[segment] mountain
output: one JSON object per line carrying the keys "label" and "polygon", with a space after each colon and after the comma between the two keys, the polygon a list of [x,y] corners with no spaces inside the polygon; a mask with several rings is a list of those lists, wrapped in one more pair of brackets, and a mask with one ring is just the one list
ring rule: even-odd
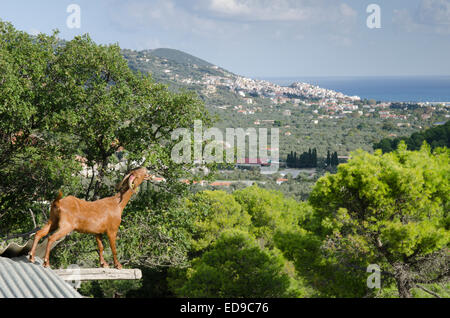
{"label": "mountain", "polygon": [[158,48],[160,49],[138,51],[128,50],[126,49],[122,50],[123,55],[128,61],[130,66],[133,70],[151,73],[156,81],[167,82],[174,84],[195,84],[195,81],[200,81],[206,76],[217,76],[234,77],[235,75],[225,70],[199,58],[178,50],[165,48]]}
{"label": "mountain", "polygon": [[208,68],[215,66],[208,62],[196,57],[184,52],[178,50],[165,48],[160,48],[156,49],[147,51],[150,55],[161,58],[170,60],[179,64],[195,65]]}
{"label": "mountain", "polygon": [[304,83],[295,83],[288,87],[281,86],[265,81],[250,79],[232,73],[220,67],[181,51],[167,48],[162,48],[151,50],[137,51],[125,49],[121,51],[132,69],[145,73],[151,73],[156,82],[169,83],[172,89],[183,88],[196,91],[208,106],[236,105],[253,103],[255,101],[263,105],[270,103],[284,103],[289,102],[296,103],[300,100],[318,100],[322,99],[356,101],[359,97],[349,97],[341,93]]}

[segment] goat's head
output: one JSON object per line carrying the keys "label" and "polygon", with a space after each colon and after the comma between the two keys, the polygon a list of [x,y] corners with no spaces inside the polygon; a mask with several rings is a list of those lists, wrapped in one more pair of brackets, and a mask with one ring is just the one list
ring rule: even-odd
{"label": "goat's head", "polygon": [[130,189],[134,192],[140,185],[144,180],[152,180],[154,176],[149,174],[146,168],[140,167],[142,168],[137,168],[130,171],[124,178],[120,183],[118,186],[118,189],[121,190],[125,183],[128,187],[128,189]]}

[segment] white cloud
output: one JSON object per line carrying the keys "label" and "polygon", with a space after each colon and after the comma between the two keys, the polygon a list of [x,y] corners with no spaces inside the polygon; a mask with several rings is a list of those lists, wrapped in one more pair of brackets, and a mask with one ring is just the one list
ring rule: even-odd
{"label": "white cloud", "polygon": [[356,17],[357,13],[352,7],[345,3],[342,3],[339,8],[340,10],[340,11],[344,17],[348,17],[352,18]]}
{"label": "white cloud", "polygon": [[396,10],[394,11],[393,22],[403,30],[407,32],[433,33],[445,35],[450,34],[450,0],[422,0],[415,12],[407,9]]}
{"label": "white cloud", "polygon": [[243,14],[247,15],[251,13],[251,10],[247,4],[243,3],[239,3],[238,1],[234,0],[212,0],[209,6],[209,10],[217,12],[222,13],[226,15],[243,15]]}
{"label": "white cloud", "polygon": [[224,18],[237,21],[256,22],[277,22],[310,22],[317,23],[330,22],[334,23],[338,21],[341,22],[346,19],[353,19],[356,15],[356,11],[347,4],[343,3],[340,4],[335,1],[319,0],[279,0],[275,1],[271,0],[199,0],[195,9],[213,17]]}
{"label": "white cloud", "polygon": [[117,1],[117,5],[111,6],[110,15],[114,22],[124,27],[139,28],[143,26],[147,26],[154,23],[159,23],[165,20],[171,20],[176,13],[175,11],[175,7],[172,1],[168,0],[147,1],[131,0],[132,1],[123,2]]}
{"label": "white cloud", "polygon": [[450,25],[450,0],[423,0],[420,5],[418,10],[418,14],[419,22],[423,24],[442,25]]}
{"label": "white cloud", "polygon": [[134,47],[138,50],[153,49],[165,47],[164,48],[170,47],[167,45],[162,44],[160,40],[157,38],[151,38],[149,39],[140,39],[136,41]]}
{"label": "white cloud", "polygon": [[140,0],[131,0],[126,2],[119,1],[109,13],[110,18],[115,25],[122,29],[129,31],[147,29],[151,33],[153,29],[174,30],[197,34],[215,32],[221,33],[221,30],[217,28],[217,24],[212,21],[193,14],[180,5],[176,1],[168,0],[152,0],[148,1]]}
{"label": "white cloud", "polygon": [[[340,1],[328,0],[195,0],[188,1],[182,0],[129,0],[125,2],[117,0],[109,14],[111,21],[117,28],[130,32],[147,32],[153,36],[160,36],[151,32],[166,31],[173,32],[179,38],[190,38],[194,36],[239,42],[250,38],[273,35],[272,39],[283,40],[298,40],[297,33],[310,34],[324,33],[328,36],[336,35],[335,39],[346,36],[350,33],[354,33],[357,23],[357,12],[349,5]],[[346,45],[351,45],[351,41],[345,40]]]}
{"label": "white cloud", "polygon": [[36,36],[40,34],[41,32],[37,29],[35,28],[31,28],[28,33],[33,36]]}
{"label": "white cloud", "polygon": [[174,26],[187,22],[204,22],[211,19],[217,24],[219,19],[240,23],[257,22],[304,22],[316,24],[330,23],[335,24],[350,23],[354,22],[357,12],[349,5],[345,3],[331,0],[214,0],[193,0],[189,1],[181,0],[130,0],[125,2],[116,0],[112,12],[118,23],[121,16],[125,21],[130,18],[137,24],[159,21],[170,23]]}

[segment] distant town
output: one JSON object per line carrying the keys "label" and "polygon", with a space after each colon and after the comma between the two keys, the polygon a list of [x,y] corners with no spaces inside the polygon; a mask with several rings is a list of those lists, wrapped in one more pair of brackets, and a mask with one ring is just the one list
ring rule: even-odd
{"label": "distant town", "polygon": [[[344,118],[350,116],[360,116],[371,117],[376,116],[382,119],[391,119],[403,121],[401,123],[397,123],[398,127],[410,125],[407,120],[414,114],[401,112],[408,109],[408,103],[400,103],[404,105],[393,110],[391,106],[398,103],[369,100],[363,99],[359,96],[348,96],[342,93],[310,84],[297,82],[287,86],[282,86],[263,80],[258,80],[236,75],[224,70],[217,66],[209,66],[210,69],[221,75],[212,75],[203,73],[203,77],[184,76],[178,74],[176,69],[166,68],[162,72],[172,81],[188,85],[199,85],[203,87],[202,93],[209,97],[214,94],[220,89],[226,89],[240,97],[243,102],[236,105],[214,105],[220,109],[231,109],[242,115],[253,115],[262,111],[262,107],[257,103],[257,98],[268,99],[272,105],[287,105],[312,107],[318,116],[312,121],[315,125],[321,120]],[[414,103],[414,105],[427,110],[414,120],[427,120],[432,118],[434,111],[446,112],[445,118],[450,118],[450,101],[442,102],[428,102]],[[284,111],[284,116],[290,116],[292,112],[288,109]],[[192,69],[201,69],[197,64],[191,64]],[[141,62],[149,62],[149,58],[141,57]],[[258,125],[262,122],[258,120],[253,123]]]}

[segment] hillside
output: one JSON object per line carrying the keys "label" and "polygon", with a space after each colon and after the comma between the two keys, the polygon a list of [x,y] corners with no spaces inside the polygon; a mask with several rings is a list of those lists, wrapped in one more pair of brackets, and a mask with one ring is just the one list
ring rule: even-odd
{"label": "hillside", "polygon": [[247,97],[271,99],[275,102],[284,102],[290,100],[294,101],[300,99],[315,99],[332,98],[338,100],[355,100],[360,98],[346,96],[340,93],[304,83],[294,83],[288,87],[283,87],[269,82],[242,77],[194,56],[178,50],[165,48],[151,50],[137,51],[123,49],[123,55],[128,61],[130,66],[133,70],[145,73],[151,73],[156,81],[170,84],[176,88],[183,87],[189,89],[195,89],[200,96],[206,100],[208,106],[212,101],[215,106],[221,106],[221,104],[248,103]]}
{"label": "hillside", "polygon": [[160,82],[169,83],[173,85],[187,87],[191,85],[202,84],[202,80],[206,77],[211,76],[217,76],[231,78],[236,76],[208,62],[178,50],[161,48],[161,49],[138,51],[129,50],[125,49],[122,51],[124,56],[128,61],[130,66],[133,70],[140,71],[144,73],[151,73],[156,81]]}
{"label": "hillside", "polygon": [[433,149],[437,147],[445,147],[450,148],[450,120],[445,123],[441,123],[435,127],[426,130],[413,133],[410,137],[404,137],[392,139],[390,138],[386,138],[382,139],[379,143],[374,143],[374,149],[380,149],[384,152],[382,153],[391,152],[396,149],[398,145],[401,141],[405,142],[409,150],[419,150],[425,140]]}
{"label": "hillside", "polygon": [[160,48],[156,49],[147,51],[150,55],[161,58],[170,60],[180,64],[192,65],[196,65],[202,67],[213,67],[214,65],[208,62],[196,57],[184,52],[178,50],[165,48]]}
{"label": "hillside", "polygon": [[242,77],[194,56],[178,50],[164,48],[154,50],[136,51],[124,49],[123,54],[133,70],[152,74],[155,81],[168,84],[171,90],[185,89],[195,91],[204,102],[209,112],[221,120],[215,124],[217,128],[242,127],[280,128],[280,154],[282,159],[286,159],[287,155],[293,151],[300,153],[316,148],[320,157],[326,157],[327,151],[336,152],[340,155],[347,155],[352,151],[358,149],[373,151],[373,144],[384,138],[409,136],[416,131],[433,126],[433,123],[448,120],[450,113],[450,105],[439,105],[415,104],[413,108],[397,103],[377,103],[373,101],[363,100],[356,96],[347,96],[341,93],[305,83],[294,83],[286,88],[269,82]]}

